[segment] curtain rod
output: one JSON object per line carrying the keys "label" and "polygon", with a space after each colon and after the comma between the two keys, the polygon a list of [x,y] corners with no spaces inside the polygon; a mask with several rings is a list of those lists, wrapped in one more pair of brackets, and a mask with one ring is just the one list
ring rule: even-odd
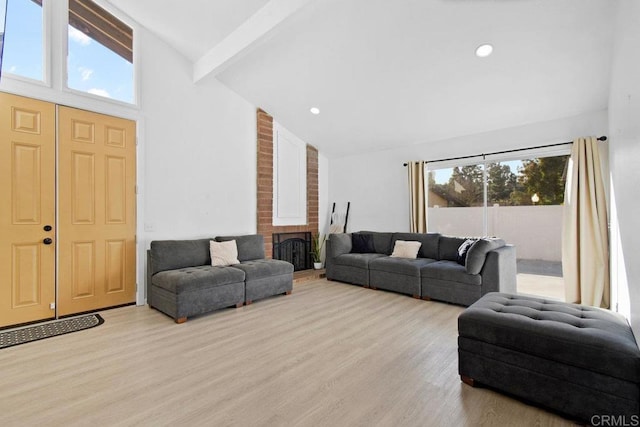
{"label": "curtain rod", "polygon": [[[446,158],[434,160],[425,161],[425,163],[433,163],[446,161],[466,159],[470,158],[479,157],[483,157],[489,155],[493,155],[524,151],[543,148],[573,144],[570,140],[569,142],[550,144],[524,148],[499,151],[474,155]],[[606,141],[608,136],[601,136],[596,139],[599,141]],[[407,166],[408,164],[404,162],[403,166]]]}

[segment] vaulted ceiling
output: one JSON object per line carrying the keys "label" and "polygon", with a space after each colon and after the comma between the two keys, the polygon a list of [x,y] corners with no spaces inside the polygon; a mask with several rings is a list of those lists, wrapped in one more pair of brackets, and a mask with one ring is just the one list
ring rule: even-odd
{"label": "vaulted ceiling", "polygon": [[[570,116],[607,108],[614,23],[616,0],[212,0],[108,0],[169,44],[194,64],[194,85],[214,77],[255,105],[261,107],[298,136],[331,157],[365,151],[426,142]],[[494,53],[485,59],[474,56],[475,49],[484,42],[494,45]],[[319,107],[320,115],[310,115],[309,107]]]}

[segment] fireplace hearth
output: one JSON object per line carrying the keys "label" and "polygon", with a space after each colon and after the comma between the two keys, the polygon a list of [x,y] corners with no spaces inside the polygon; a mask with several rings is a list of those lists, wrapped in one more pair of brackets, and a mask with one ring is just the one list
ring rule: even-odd
{"label": "fireplace hearth", "polygon": [[273,238],[272,255],[273,259],[283,260],[291,263],[294,267],[294,271],[306,270],[312,268],[311,251],[311,232],[290,232],[288,233],[274,233]]}

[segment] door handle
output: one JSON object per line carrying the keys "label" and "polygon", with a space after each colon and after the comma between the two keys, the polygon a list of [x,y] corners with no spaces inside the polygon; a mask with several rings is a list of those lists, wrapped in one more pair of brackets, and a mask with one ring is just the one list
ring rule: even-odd
{"label": "door handle", "polygon": [[48,231],[47,232],[52,230],[52,226],[50,225],[46,225],[43,227],[44,231]]}
{"label": "door handle", "polygon": [[43,241],[43,242],[45,245],[49,245],[53,242],[51,238],[45,238]]}

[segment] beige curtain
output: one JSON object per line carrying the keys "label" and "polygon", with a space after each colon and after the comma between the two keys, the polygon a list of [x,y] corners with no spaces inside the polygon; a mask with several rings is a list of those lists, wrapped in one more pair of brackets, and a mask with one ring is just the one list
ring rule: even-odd
{"label": "beige curtain", "polygon": [[410,232],[416,232],[425,233],[427,230],[426,191],[425,184],[425,162],[421,161],[411,162],[407,162],[410,201]]}
{"label": "beige curtain", "polygon": [[593,137],[574,139],[566,183],[563,217],[562,259],[566,301],[608,308],[610,300],[608,231],[608,224],[604,183],[602,175],[597,139]]}

